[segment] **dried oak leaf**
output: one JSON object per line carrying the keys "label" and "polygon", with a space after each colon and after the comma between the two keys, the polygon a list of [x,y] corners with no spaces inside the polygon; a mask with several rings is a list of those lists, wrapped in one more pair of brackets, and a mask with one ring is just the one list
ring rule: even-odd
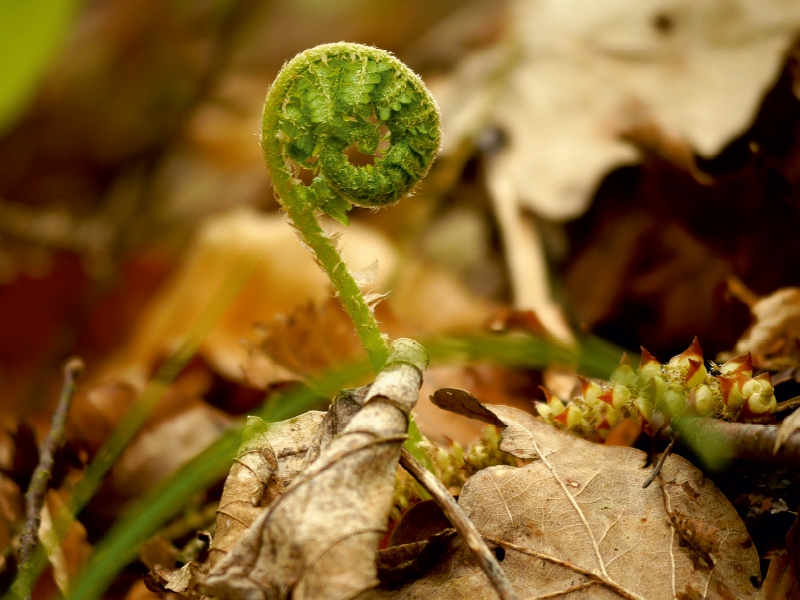
{"label": "dried oak leaf", "polygon": [[777,454],[783,444],[794,434],[798,431],[800,431],[800,410],[796,409],[793,413],[784,419],[779,426],[775,442],[773,453]]}
{"label": "dried oak leaf", "polygon": [[213,566],[232,549],[255,519],[280,495],[302,469],[305,457],[325,414],[320,411],[310,411],[286,421],[269,424],[257,417],[248,417],[243,437],[244,441],[239,448],[233,465],[226,480],[217,515],[215,536],[209,551],[209,566]]}
{"label": "dried oak leaf", "polygon": [[764,584],[765,593],[770,600],[789,600],[800,597],[800,517],[793,525],[786,536],[786,551],[771,560]]}
{"label": "dried oak leaf", "polygon": [[261,387],[268,380],[262,373],[271,365],[277,364],[294,374],[293,380],[318,375],[347,360],[355,360],[366,356],[357,337],[354,333],[351,321],[338,299],[330,298],[318,304],[312,301],[297,307],[287,315],[278,313],[269,323],[260,324],[256,328],[257,342],[248,348],[248,357],[242,367],[246,379]]}
{"label": "dried oak leaf", "polygon": [[800,22],[800,5],[780,0],[698,0],[690,3],[665,0],[593,2],[585,0],[516,0],[509,3],[509,34],[497,44],[467,56],[451,76],[434,88],[448,134],[442,151],[452,154],[465,138],[474,138],[485,124],[502,128],[506,142],[488,168],[488,180],[502,180],[519,203],[547,219],[563,222],[584,213],[598,179],[614,166],[636,160],[637,150],[621,139],[623,134],[650,124],[667,132],[668,137],[687,140],[700,154],[713,155],[746,124],[754,112],[766,87],[778,74],[783,56]]}
{"label": "dried oak leaf", "polygon": [[[252,264],[256,264],[245,284],[203,342],[198,352],[216,372],[233,381],[240,381],[242,377],[241,365],[247,360],[246,351],[240,340],[250,338],[254,321],[268,323],[279,313],[288,314],[298,306],[312,301],[320,304],[329,296],[328,279],[315,263],[311,255],[297,243],[294,233],[279,214],[259,214],[252,210],[240,209],[210,218],[202,225],[183,262],[148,304],[129,343],[102,368],[104,375],[139,370],[147,373],[153,363],[183,340],[221,289],[230,284],[232,272],[246,273]],[[396,251],[385,237],[371,228],[354,222],[344,237],[342,252],[347,263],[354,269],[365,262],[377,259],[380,265],[380,277],[375,286],[384,286],[396,263]],[[273,365],[266,384],[287,379],[286,370]]]}
{"label": "dried oak leaf", "polygon": [[427,358],[425,351],[412,340],[399,340],[393,343],[393,353],[369,390],[362,408],[339,435],[331,440],[314,462],[307,466],[275,503],[254,522],[234,549],[216,565],[200,589],[208,595],[233,600],[257,598],[330,599],[352,598],[378,584],[375,558],[380,540],[385,533],[393,495],[401,444],[406,438],[409,411],[415,404]]}
{"label": "dried oak leaf", "polygon": [[738,341],[734,350],[734,355],[750,352],[753,359],[754,366],[771,370],[781,370],[800,367],[800,288],[791,287],[780,289],[759,299],[749,308],[755,321]]}
{"label": "dried oak leaf", "polygon": [[[487,408],[505,423],[502,449],[533,462],[523,467],[493,466],[477,473],[464,486],[459,502],[486,540],[494,544],[503,567],[521,597],[539,597],[549,594],[565,597],[670,599],[675,598],[762,598],[758,555],[740,518],[719,490],[686,460],[673,454],[666,460],[657,483],[644,490],[641,486],[647,475],[644,452],[631,448],[601,446],[570,436],[517,409],[495,406]],[[442,599],[492,596],[488,581],[457,539],[449,556],[423,578],[386,597],[397,599],[424,597]]]}

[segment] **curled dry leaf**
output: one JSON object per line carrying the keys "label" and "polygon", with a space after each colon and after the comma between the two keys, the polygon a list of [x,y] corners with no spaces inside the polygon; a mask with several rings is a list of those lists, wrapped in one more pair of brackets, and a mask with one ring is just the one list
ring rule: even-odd
{"label": "curled dry leaf", "polygon": [[800,517],[790,529],[786,536],[786,544],[785,551],[771,560],[764,584],[765,593],[770,600],[789,600],[800,597]]}
{"label": "curled dry leaf", "polygon": [[229,552],[260,513],[276,499],[300,471],[310,444],[325,414],[319,411],[310,411],[297,417],[269,425],[256,416],[248,418],[243,436],[243,440],[225,484],[217,514],[216,531],[213,542],[209,550],[209,564],[211,568]]}
{"label": "curled dry leaf", "polygon": [[205,594],[228,599],[262,598],[325,599],[350,598],[377,585],[375,554],[385,532],[390,511],[401,444],[405,440],[409,413],[416,401],[424,369],[427,365],[427,353],[415,342],[408,340],[394,341],[392,355],[370,388],[363,407],[345,428],[295,480],[273,505],[254,522],[237,545],[212,571],[201,587]]}
{"label": "curled dry leaf", "polygon": [[209,551],[208,561],[200,566],[190,561],[179,569],[166,568],[164,564],[154,565],[148,577],[148,582],[155,591],[168,591],[197,596],[196,586],[221,559],[225,557],[264,510],[273,503],[303,468],[307,454],[326,413],[319,411],[309,411],[291,419],[269,424],[257,417],[248,417],[243,435],[243,440],[225,483],[217,514],[215,535]]}
{"label": "curled dry leaf", "polygon": [[778,427],[773,453],[777,454],[783,444],[794,434],[800,430],[800,410],[796,410],[791,415],[784,419]]}
{"label": "curled dry leaf", "polygon": [[[519,410],[495,405],[487,408],[505,423],[503,449],[521,458],[535,459],[521,469],[498,465],[475,474],[463,488],[459,502],[486,540],[496,545],[504,569],[522,597],[541,597],[547,594],[572,597],[647,599],[698,598],[762,598],[758,554],[735,510],[716,487],[685,459],[672,455],[666,460],[656,486],[640,488],[650,469],[644,469],[646,454],[633,448],[601,446],[570,436]],[[490,597],[491,592],[484,576],[456,539],[450,554],[423,578],[385,597],[394,599],[420,597],[443,599]]]}
{"label": "curled dry leaf", "polygon": [[754,366],[776,371],[800,367],[800,288],[783,288],[757,300],[750,307],[754,322],[737,342],[734,353],[743,354],[750,352],[753,359]]}
{"label": "curled dry leaf", "polygon": [[562,221],[574,218],[585,210],[598,179],[613,166],[636,159],[636,149],[622,140],[621,135],[651,124],[673,137],[687,140],[699,154],[713,155],[746,125],[770,81],[777,76],[784,53],[800,22],[799,5],[779,0],[700,0],[684,3],[665,0],[592,2],[585,0],[516,0],[509,3],[509,35],[495,45],[467,56],[453,74],[433,90],[442,108],[445,136],[443,152],[452,154],[466,138],[475,138],[485,124],[501,127],[506,142],[489,166],[488,179],[504,179],[516,200],[548,219]]}

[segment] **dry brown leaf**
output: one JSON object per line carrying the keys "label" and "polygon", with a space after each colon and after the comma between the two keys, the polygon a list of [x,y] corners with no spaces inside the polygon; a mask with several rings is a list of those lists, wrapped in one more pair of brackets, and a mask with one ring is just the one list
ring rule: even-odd
{"label": "dry brown leaf", "polygon": [[800,288],[783,288],[759,299],[750,307],[754,322],[737,343],[733,355],[750,352],[755,366],[771,370],[781,370],[800,365]]}
{"label": "dry brown leaf", "polygon": [[237,451],[237,456],[226,481],[218,510],[215,535],[209,551],[209,566],[213,567],[221,558],[229,552],[260,513],[275,500],[300,470],[310,443],[325,413],[318,411],[310,411],[292,419],[268,425],[258,417],[248,417],[243,435],[244,441]]}
{"label": "dry brown leaf", "polygon": [[713,155],[748,123],[769,81],[776,77],[786,49],[800,21],[800,5],[782,0],[704,0],[682,4],[667,0],[593,2],[584,0],[517,0],[510,4],[508,37],[499,44],[468,56],[450,78],[433,88],[443,112],[445,153],[455,150],[465,137],[472,137],[486,124],[500,125],[509,137],[508,147],[489,168],[509,181],[519,201],[547,219],[568,220],[583,213],[598,179],[613,166],[636,159],[636,150],[620,139],[620,134],[645,122],[686,140],[701,154]]}
{"label": "dry brown leaf", "polygon": [[[17,484],[4,474],[0,473],[0,548],[10,548],[14,536],[18,528],[18,523],[22,521],[24,513],[24,508],[23,495]],[[0,556],[0,572],[6,569],[6,556],[4,554]]]}
{"label": "dry brown leaf", "polygon": [[[782,0],[698,0],[690,3],[665,0],[593,2],[589,0],[517,0],[509,3],[508,34],[495,45],[467,56],[453,74],[432,87],[443,112],[444,154],[457,154],[467,141],[474,142],[491,130],[501,142],[487,152],[486,181],[500,228],[516,308],[535,309],[549,333],[568,342],[573,340],[568,324],[551,291],[541,228],[525,218],[524,208],[549,221],[564,222],[584,214],[600,177],[621,164],[639,162],[643,130],[659,131],[658,150],[680,163],[692,151],[711,156],[747,126],[767,85],[777,76],[783,56],[800,22],[800,5]],[[671,156],[677,140],[684,147],[679,156]],[[623,139],[637,137],[639,148]]]}
{"label": "dry brown leaf", "polygon": [[798,518],[790,529],[786,536],[786,545],[785,552],[771,560],[764,584],[764,589],[766,596],[770,600],[793,600],[800,597],[800,518]]}
{"label": "dry brown leaf", "polygon": [[48,490],[46,497],[46,503],[42,510],[42,518],[39,530],[39,538],[44,548],[51,566],[53,580],[62,594],[67,595],[71,584],[86,565],[93,549],[88,541],[86,529],[80,521],[75,520],[71,522],[66,532],[59,538],[55,530],[52,517],[64,509],[65,502],[60,492],[56,490]]}
{"label": "dry brown leaf", "polygon": [[107,494],[102,501],[110,506],[114,504],[114,500],[124,500],[136,497],[169,476],[222,435],[231,422],[230,416],[201,402],[190,402],[190,406],[185,410],[139,433],[114,465],[104,488]]}
{"label": "dry brown leaf", "polygon": [[152,576],[157,584],[164,590],[180,594],[185,594],[191,590],[195,584],[198,573],[200,568],[194,562],[189,562],[179,569],[172,570],[157,566],[154,568]]}
{"label": "dry brown leaf", "polygon": [[304,466],[313,463],[317,459],[324,448],[347,427],[354,416],[362,409],[369,392],[369,385],[355,389],[345,389],[338,392],[318,428],[314,437],[309,446],[305,459]]}
{"label": "dry brown leaf", "polygon": [[777,454],[781,447],[791,435],[800,430],[800,410],[795,410],[792,414],[784,419],[779,425],[773,453]]}
{"label": "dry brown leaf", "polygon": [[469,331],[473,332],[481,328],[489,318],[493,308],[489,302],[470,291],[455,275],[435,266],[429,261],[411,259],[403,267],[402,273],[388,298],[387,303],[402,322],[410,327],[431,334],[439,334]]}
{"label": "dry brown leaf", "polygon": [[205,594],[228,599],[260,598],[327,599],[351,598],[377,584],[375,556],[380,539],[385,533],[392,500],[401,444],[406,437],[408,414],[416,401],[426,360],[424,350],[411,340],[397,340],[387,364],[371,386],[363,407],[345,428],[295,480],[276,502],[253,523],[239,543],[212,571],[201,588]]}
{"label": "dry brown leaf", "polygon": [[[657,485],[641,489],[648,472],[645,454],[637,449],[596,445],[563,433],[514,408],[494,406],[486,407],[505,423],[503,449],[521,458],[535,459],[524,467],[492,467],[475,474],[463,488],[459,502],[488,542],[496,543],[503,558],[502,565],[521,597],[536,597],[559,592],[563,597],[620,598],[762,598],[758,555],[738,515],[719,490],[686,460],[671,454],[664,465]],[[490,597],[488,582],[456,540],[452,554],[422,579],[386,598],[449,598]]]}
{"label": "dry brown leaf", "polygon": [[[183,263],[147,307],[130,343],[104,367],[104,372],[118,373],[139,371],[133,375],[144,376],[155,361],[160,359],[181,341],[233,269],[244,262],[258,260],[258,264],[242,290],[205,340],[200,352],[217,372],[234,381],[240,381],[247,352],[240,340],[252,337],[252,325],[257,322],[269,323],[277,313],[288,314],[298,306],[311,301],[322,303],[329,295],[328,280],[311,256],[297,241],[296,236],[282,216],[275,214],[266,215],[243,209],[211,218],[202,226]],[[342,239],[342,253],[353,271],[378,259],[380,269],[377,287],[385,284],[396,263],[395,251],[386,238],[374,230],[354,222]],[[285,370],[275,369],[274,379],[287,379]]]}
{"label": "dry brown leaf", "polygon": [[268,383],[270,375],[265,375],[265,368],[272,367],[267,373],[274,373],[275,363],[295,374],[293,379],[312,377],[321,374],[335,366],[347,361],[367,357],[358,338],[354,333],[352,323],[337,298],[329,298],[320,304],[312,302],[305,303],[286,315],[280,314],[267,323],[259,324],[256,328],[257,342],[250,346],[247,360],[242,367],[245,379],[260,387]]}

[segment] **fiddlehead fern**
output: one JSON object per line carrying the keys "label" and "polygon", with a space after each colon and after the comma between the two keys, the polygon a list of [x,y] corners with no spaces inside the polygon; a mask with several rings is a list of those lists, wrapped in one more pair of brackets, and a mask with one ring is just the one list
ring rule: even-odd
{"label": "fiddlehead fern", "polygon": [[[261,141],[268,169],[280,201],[303,241],[314,253],[320,265],[327,273],[347,311],[376,370],[382,366],[388,354],[387,346],[378,329],[373,312],[328,235],[317,221],[317,214],[325,213],[345,224],[347,211],[354,205],[373,207],[387,206],[405,196],[427,172],[438,150],[440,139],[439,113],[435,103],[419,77],[393,56],[385,51],[356,44],[339,43],[319,46],[301,53],[284,66],[268,93],[264,109]],[[389,149],[371,165],[355,166],[349,162],[344,150],[353,145],[364,154],[375,154],[381,139],[381,126],[388,130]],[[298,168],[310,169],[315,175],[311,185],[305,186],[298,178]]]}

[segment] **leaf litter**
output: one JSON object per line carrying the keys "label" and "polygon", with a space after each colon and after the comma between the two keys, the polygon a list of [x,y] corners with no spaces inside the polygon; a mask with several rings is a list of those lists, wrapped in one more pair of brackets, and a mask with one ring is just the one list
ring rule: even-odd
{"label": "leaf litter", "polygon": [[375,553],[384,534],[394,492],[395,472],[408,426],[408,413],[415,403],[426,362],[420,363],[420,347],[404,348],[395,342],[395,353],[373,383],[362,408],[350,421],[341,433],[330,441],[269,509],[261,514],[237,544],[212,570],[200,587],[203,593],[222,598],[349,598],[377,585]]}
{"label": "leaf litter", "polygon": [[[599,446],[554,429],[524,412],[508,407],[484,407],[504,423],[502,450],[532,462],[522,467],[497,466],[481,470],[464,485],[459,502],[486,540],[496,545],[504,569],[522,597],[578,597],[589,592],[592,598],[761,598],[758,554],[738,514],[712,482],[686,460],[673,454],[667,458],[655,485],[643,490],[640,485],[652,467],[645,468],[646,454],[633,448]],[[486,581],[456,538],[445,558],[429,570],[428,575],[392,593],[382,592],[381,598],[444,598],[491,597]],[[476,399],[466,412],[477,413]]]}

